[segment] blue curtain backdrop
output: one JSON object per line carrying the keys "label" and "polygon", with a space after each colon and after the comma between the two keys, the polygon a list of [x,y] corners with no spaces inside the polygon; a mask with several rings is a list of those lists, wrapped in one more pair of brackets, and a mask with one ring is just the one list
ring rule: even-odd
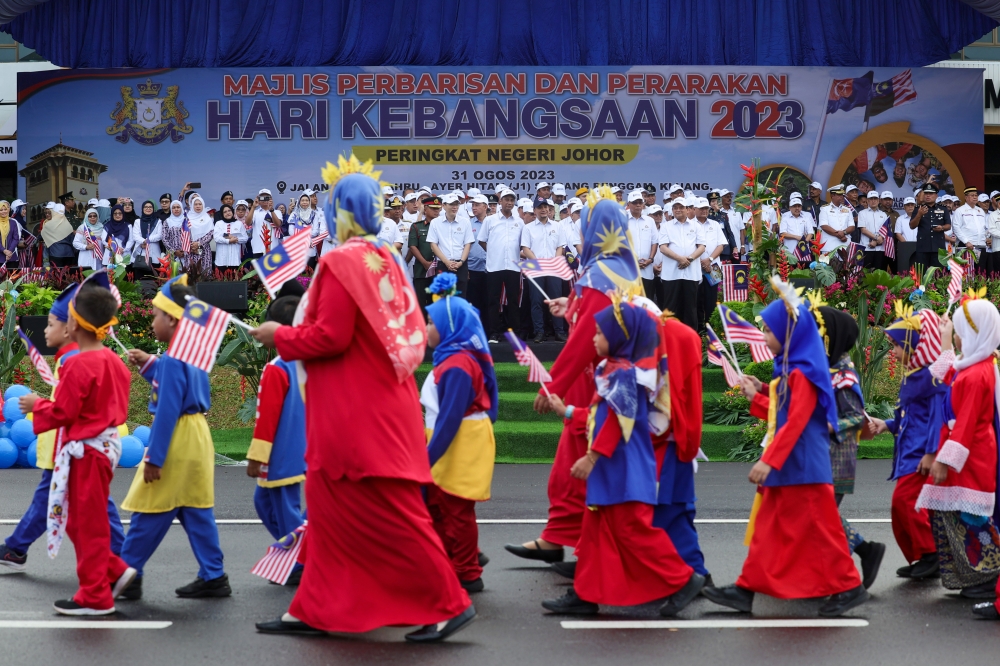
{"label": "blue curtain backdrop", "polygon": [[140,67],[251,67],[341,65],[409,65],[598,66],[603,65],[918,66],[940,61],[998,25],[959,0],[100,0],[50,0],[33,7],[0,28],[56,65],[79,68]]}

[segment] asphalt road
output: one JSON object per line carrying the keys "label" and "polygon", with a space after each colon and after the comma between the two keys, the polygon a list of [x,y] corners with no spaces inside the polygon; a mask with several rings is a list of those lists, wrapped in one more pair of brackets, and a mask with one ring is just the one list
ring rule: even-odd
{"label": "asphalt road", "polygon": [[[560,595],[569,583],[545,567],[515,558],[503,551],[502,544],[535,538],[541,526],[532,523],[484,522],[480,530],[481,549],[493,558],[484,574],[487,590],[474,597],[480,620],[449,642],[434,646],[414,646],[402,642],[403,628],[389,628],[354,637],[297,638],[256,635],[252,622],[283,613],[293,592],[248,574],[271,540],[260,525],[222,524],[219,529],[235,596],[219,600],[180,600],[172,589],[193,579],[197,568],[182,530],[175,526],[147,567],[143,601],[117,604],[120,612],[109,620],[172,622],[165,629],[10,628],[11,621],[48,622],[59,619],[50,608],[53,600],[68,596],[75,589],[74,556],[68,540],[56,561],[47,559],[38,544],[31,550],[28,573],[0,576],[0,664],[189,664],[352,664],[397,663],[449,666],[453,664],[691,664],[932,664],[960,658],[967,663],[993,663],[1000,640],[1000,624],[975,621],[969,613],[970,603],[944,591],[936,581],[917,583],[894,578],[894,569],[904,564],[887,522],[856,522],[865,537],[890,544],[880,577],[872,588],[873,600],[848,615],[868,626],[796,628],[722,628],[570,629],[540,608],[540,600]],[[754,489],[746,480],[747,464],[709,463],[700,466],[698,487],[700,532],[709,567],[719,585],[735,580],[745,554],[742,523],[712,521],[746,520]],[[545,518],[547,465],[501,465],[496,470],[493,501],[480,505],[479,518],[484,521],[534,521]],[[844,515],[864,521],[887,520],[891,488],[888,461],[861,461],[857,494],[844,501]],[[251,498],[254,487],[241,468],[217,468],[217,517],[222,521],[255,519]],[[0,518],[7,533],[24,508],[38,480],[38,471],[4,470],[0,472]],[[788,602],[758,596],[753,619],[815,619],[819,601]],[[699,598],[681,614],[680,620],[747,620]],[[659,620],[656,604],[628,609],[606,608],[596,621]],[[113,484],[113,496],[122,499],[133,472],[123,470]],[[93,626],[107,620],[73,620]]]}

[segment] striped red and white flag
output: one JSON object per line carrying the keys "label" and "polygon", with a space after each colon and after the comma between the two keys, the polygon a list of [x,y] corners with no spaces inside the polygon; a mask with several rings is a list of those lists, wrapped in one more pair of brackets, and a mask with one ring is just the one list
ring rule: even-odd
{"label": "striped red and white flag", "polygon": [[167,351],[167,355],[178,360],[196,367],[206,372],[210,372],[215,362],[218,350],[230,320],[230,314],[192,297],[188,302],[183,315]]}
{"label": "striped red and white flag", "polygon": [[947,291],[949,298],[949,305],[955,302],[961,297],[962,289],[962,284],[965,268],[965,266],[952,257],[948,262],[951,278]]}
{"label": "striped red and white flag", "polygon": [[724,348],[719,338],[710,325],[706,325],[709,344],[707,348],[707,359],[711,364],[722,367],[727,384],[731,387],[740,385],[740,373],[736,371],[726,357]]}
{"label": "striped red and white flag", "polygon": [[303,524],[290,534],[268,547],[267,551],[263,558],[252,568],[251,573],[283,586],[290,576],[298,558],[306,532],[306,525]]}
{"label": "striped red and white flag", "polygon": [[504,334],[508,341],[511,345],[516,359],[521,366],[525,366],[529,368],[528,381],[534,383],[539,383],[544,384],[552,381],[551,377],[543,365],[526,344],[512,331],[508,329]]}
{"label": "striped red and white flag", "polygon": [[318,246],[324,241],[330,237],[329,233],[328,231],[324,231],[312,238],[311,245],[314,248]]}
{"label": "striped red and white flag", "polygon": [[55,377],[50,367],[38,350],[22,330],[18,327],[17,332],[26,347],[30,360],[36,369],[41,379],[47,384],[54,387],[57,385],[58,381]]}

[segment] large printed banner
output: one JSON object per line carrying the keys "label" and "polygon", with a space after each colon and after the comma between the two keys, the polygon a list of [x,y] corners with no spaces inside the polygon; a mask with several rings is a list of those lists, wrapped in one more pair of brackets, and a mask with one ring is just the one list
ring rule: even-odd
{"label": "large printed banner", "polygon": [[863,190],[893,191],[897,206],[933,173],[949,192],[983,183],[982,73],[975,69],[655,67],[568,69],[441,68],[325,68],[124,70],[61,70],[19,74],[18,143],[19,164],[32,207],[70,189],[80,199],[128,195],[134,199],[157,198],[166,191],[177,193],[185,182],[197,182],[211,207],[226,189],[248,198],[265,186],[283,203],[306,188],[326,189],[318,174],[326,161],[353,150],[361,159],[372,159],[396,188],[428,186],[437,191],[475,187],[491,193],[499,182],[527,195],[538,181],[565,182],[568,191],[606,181],[626,189],[649,184],[662,191],[671,182],[702,193],[711,187],[735,189],[741,180],[740,164],[759,156],[762,166],[783,170],[781,190],[805,192],[809,182],[855,184]]}

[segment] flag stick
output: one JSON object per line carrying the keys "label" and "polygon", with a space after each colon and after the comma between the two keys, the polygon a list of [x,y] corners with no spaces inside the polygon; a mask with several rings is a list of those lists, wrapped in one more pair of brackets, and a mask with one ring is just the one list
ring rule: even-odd
{"label": "flag stick", "polygon": [[122,350],[127,355],[129,350],[126,347],[115,334],[113,327],[109,328],[109,335],[113,340]]}
{"label": "flag stick", "polygon": [[[540,385],[542,389],[545,393],[547,397],[551,397],[551,394],[547,388],[544,382],[539,381]],[[517,351],[524,351],[524,348],[520,346],[520,340],[517,335],[513,335],[514,339],[517,340]],[[507,330],[513,334],[513,330],[509,328]],[[544,290],[542,293],[544,294]]]}
{"label": "flag stick", "polygon": [[546,301],[551,300],[551,299],[546,293],[538,284],[533,278],[526,274],[524,274],[527,279],[537,288],[544,297]]}

